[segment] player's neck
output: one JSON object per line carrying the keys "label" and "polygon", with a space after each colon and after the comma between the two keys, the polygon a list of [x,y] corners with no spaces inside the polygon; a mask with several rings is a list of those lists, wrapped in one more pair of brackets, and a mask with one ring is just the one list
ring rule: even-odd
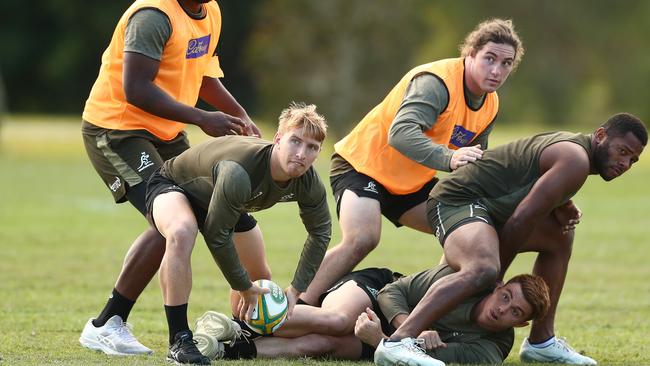
{"label": "player's neck", "polygon": [[482,321],[482,317],[478,316],[483,312],[487,302],[487,297],[488,296],[484,297],[478,302],[474,305],[472,309],[470,314],[470,318],[471,322],[477,325],[482,328],[486,329],[488,328]]}
{"label": "player's neck", "polygon": [[270,160],[270,172],[272,180],[280,187],[286,187],[291,177],[287,174],[284,171],[279,160],[280,158],[277,151],[277,147],[275,144],[272,148]]}
{"label": "player's neck", "polygon": [[194,0],[177,0],[178,2],[185,11],[193,15],[198,15],[202,13],[203,9],[203,4],[200,3]]}

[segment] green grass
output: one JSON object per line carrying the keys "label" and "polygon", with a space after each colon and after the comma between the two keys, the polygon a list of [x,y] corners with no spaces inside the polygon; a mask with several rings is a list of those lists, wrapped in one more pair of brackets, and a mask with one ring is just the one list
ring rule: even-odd
{"label": "green grass", "polygon": [[[0,364],[13,365],[146,365],[165,364],[167,330],[158,285],[153,282],[140,298],[130,318],[138,338],[157,352],[152,357],[114,358],[82,349],[78,343],[79,332],[89,317],[95,316],[104,304],[117,276],[124,255],[131,242],[145,228],[145,222],[130,206],[114,204],[88,161],[82,146],[78,123],[65,123],[42,118],[12,119],[0,128]],[[646,351],[650,312],[650,256],[646,208],[650,207],[648,184],[650,180],[650,158],[643,156],[637,167],[619,180],[606,184],[597,177],[591,178],[575,199],[585,213],[579,227],[569,274],[560,306],[556,326],[557,333],[568,338],[571,344],[598,360],[600,364],[650,364],[650,356]],[[265,236],[268,256],[276,281],[285,286],[290,280],[301,249],[304,236],[295,205],[279,205],[270,210],[256,214]],[[360,266],[389,266],[406,274],[437,264],[441,250],[434,238],[408,229],[395,229],[385,220],[381,245]],[[226,311],[228,287],[200,239],[193,255],[194,283],[189,312],[190,320],[209,309]],[[226,363],[231,364],[275,365],[306,364],[348,365],[354,363],[326,362],[302,359]],[[539,129],[498,129],[494,131],[493,146]],[[523,255],[516,260],[509,274],[530,271],[533,255]],[[518,365],[517,350],[528,329],[517,330],[515,348],[506,362]],[[317,164],[326,182],[329,145]],[[204,137],[192,128],[190,138],[194,144]],[[335,223],[332,244],[338,244],[341,232]]]}

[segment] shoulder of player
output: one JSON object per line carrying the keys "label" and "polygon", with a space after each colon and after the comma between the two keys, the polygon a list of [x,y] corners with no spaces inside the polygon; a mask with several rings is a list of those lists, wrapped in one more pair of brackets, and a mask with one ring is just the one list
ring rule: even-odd
{"label": "shoulder of player", "polygon": [[238,162],[230,160],[224,160],[217,163],[214,168],[216,176],[223,178],[231,190],[232,189],[238,190],[241,189],[250,188],[251,180],[249,172]]}
{"label": "shoulder of player", "polygon": [[549,170],[553,167],[565,169],[573,171],[577,173],[585,172],[583,173],[588,176],[590,162],[589,156],[587,152],[582,146],[575,142],[569,141],[560,141],[546,147],[540,154],[540,168],[542,172]]}

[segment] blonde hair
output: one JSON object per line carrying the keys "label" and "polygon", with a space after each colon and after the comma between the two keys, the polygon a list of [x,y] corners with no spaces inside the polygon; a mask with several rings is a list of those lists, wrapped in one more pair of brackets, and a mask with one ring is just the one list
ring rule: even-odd
{"label": "blonde hair", "polygon": [[303,134],[321,142],[325,140],[327,129],[327,124],[325,118],[316,112],[316,106],[312,104],[308,105],[301,103],[292,102],[289,107],[283,110],[279,117],[278,133],[281,134],[293,129],[303,128]]}
{"label": "blonde hair", "polygon": [[519,37],[514,28],[512,20],[505,20],[497,18],[493,18],[484,21],[477,25],[475,29],[467,35],[464,41],[459,47],[462,57],[473,55],[489,42],[511,45],[515,51],[515,58],[513,64],[513,69],[515,69],[521,60],[525,52],[522,42]]}

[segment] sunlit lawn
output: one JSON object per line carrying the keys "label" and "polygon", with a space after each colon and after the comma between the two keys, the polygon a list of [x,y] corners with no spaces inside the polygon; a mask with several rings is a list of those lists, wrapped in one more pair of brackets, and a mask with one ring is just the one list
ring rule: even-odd
{"label": "sunlit lawn", "polygon": [[[115,205],[92,168],[82,147],[78,121],[66,122],[44,118],[11,119],[0,128],[0,364],[13,365],[59,364],[64,365],[106,364],[111,365],[165,364],[167,330],[158,284],[153,282],[140,298],[130,319],[140,340],[155,350],[154,357],[112,358],[82,349],[77,342],[85,321],[99,313],[113,285],[124,255],[131,242],[145,227],[145,221],[128,205]],[[561,302],[556,325],[558,335],[567,337],[572,345],[604,364],[650,364],[650,356],[647,351],[647,338],[650,333],[650,255],[648,235],[649,220],[645,209],[649,207],[650,158],[643,156],[637,167],[620,179],[606,184],[597,177],[591,177],[576,199],[585,214],[578,229],[570,271]],[[264,233],[270,263],[276,281],[286,286],[293,273],[305,237],[295,204],[282,204],[256,215]],[[388,266],[403,273],[415,272],[437,263],[441,250],[434,238],[408,229],[395,229],[385,220],[381,245],[360,266]],[[201,239],[193,255],[194,282],[189,312],[192,320],[208,309],[226,311],[227,286]],[[495,129],[492,146],[539,129],[503,129]],[[302,359],[290,360],[239,362],[254,365],[317,364],[349,364]],[[517,259],[509,274],[530,271],[533,256],[527,254]],[[327,186],[327,169],[332,140],[317,163],[320,173]],[[527,332],[518,329],[514,348],[507,362],[516,364],[518,347]],[[332,245],[337,244],[341,233],[335,223]],[[191,140],[195,143],[204,138],[191,128]],[[269,128],[264,136],[271,137],[273,133]]]}

